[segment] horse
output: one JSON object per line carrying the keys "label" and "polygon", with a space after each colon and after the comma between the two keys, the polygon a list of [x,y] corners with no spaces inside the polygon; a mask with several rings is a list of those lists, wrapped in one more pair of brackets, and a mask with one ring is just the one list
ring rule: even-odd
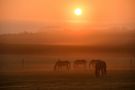
{"label": "horse", "polygon": [[73,67],[76,69],[80,69],[81,68],[86,69],[87,65],[87,61],[83,59],[77,59],[79,60],[75,60],[73,64]]}
{"label": "horse", "polygon": [[55,63],[54,67],[54,71],[68,71],[68,73],[71,67],[71,65],[69,61],[68,60],[62,61],[63,60],[59,60]]}
{"label": "horse", "polygon": [[91,67],[91,66],[95,68],[95,76],[98,77],[105,76],[107,73],[107,66],[105,61],[97,59],[93,59],[95,60],[91,60],[89,64],[89,67]]}

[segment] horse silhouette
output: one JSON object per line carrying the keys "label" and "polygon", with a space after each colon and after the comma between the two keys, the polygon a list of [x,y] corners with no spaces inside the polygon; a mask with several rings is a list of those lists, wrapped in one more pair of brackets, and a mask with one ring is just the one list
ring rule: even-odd
{"label": "horse silhouette", "polygon": [[106,62],[101,60],[95,59],[97,60],[91,60],[89,64],[89,67],[91,67],[91,66],[95,68],[95,76],[98,77],[103,76],[107,74],[107,70],[105,69],[107,69]]}
{"label": "horse silhouette", "polygon": [[86,69],[87,67],[87,61],[83,59],[78,59],[80,60],[75,60],[73,64],[74,69],[80,69],[81,68]]}
{"label": "horse silhouette", "polygon": [[65,60],[66,61],[59,60],[55,63],[54,67],[54,71],[69,71],[71,67],[71,65],[69,61]]}

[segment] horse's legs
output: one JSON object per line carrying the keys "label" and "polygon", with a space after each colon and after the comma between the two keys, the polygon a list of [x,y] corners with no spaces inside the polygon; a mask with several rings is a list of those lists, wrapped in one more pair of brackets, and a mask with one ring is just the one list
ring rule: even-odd
{"label": "horse's legs", "polygon": [[57,71],[58,66],[57,62],[54,66],[54,71]]}
{"label": "horse's legs", "polygon": [[105,76],[107,73],[107,69],[105,64],[104,69]]}
{"label": "horse's legs", "polygon": [[98,77],[100,76],[100,74],[99,70],[95,70],[95,76]]}
{"label": "horse's legs", "polygon": [[74,67],[75,70],[76,68],[76,64],[75,63],[73,67]]}
{"label": "horse's legs", "polygon": [[108,74],[107,73],[106,67],[104,67],[104,75]]}
{"label": "horse's legs", "polygon": [[56,71],[60,72],[59,71],[59,64],[56,68]]}
{"label": "horse's legs", "polygon": [[106,75],[106,66],[104,65],[102,65],[101,70],[101,74],[102,76]]}
{"label": "horse's legs", "polygon": [[104,76],[104,68],[102,67],[100,67],[100,76]]}
{"label": "horse's legs", "polygon": [[84,64],[84,68],[86,71],[87,68],[86,64]]}
{"label": "horse's legs", "polygon": [[68,69],[68,65],[65,65],[65,70],[67,73]]}
{"label": "horse's legs", "polygon": [[70,64],[67,65],[68,73],[70,69]]}
{"label": "horse's legs", "polygon": [[67,70],[69,73],[69,66],[67,66]]}
{"label": "horse's legs", "polygon": [[106,67],[103,65],[101,68],[101,75],[104,76],[106,75]]}
{"label": "horse's legs", "polygon": [[77,70],[78,70],[78,66],[80,66],[78,64],[74,64],[74,69]]}
{"label": "horse's legs", "polygon": [[56,71],[56,65],[55,65],[53,70]]}
{"label": "horse's legs", "polygon": [[62,66],[59,65],[58,70],[60,73],[62,70]]}
{"label": "horse's legs", "polygon": [[95,76],[98,77],[100,76],[100,67],[99,69],[98,64],[96,64],[95,71]]}

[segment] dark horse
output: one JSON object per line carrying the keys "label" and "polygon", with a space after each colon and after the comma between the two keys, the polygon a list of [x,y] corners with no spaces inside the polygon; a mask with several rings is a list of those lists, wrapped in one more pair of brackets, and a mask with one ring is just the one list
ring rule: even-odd
{"label": "dark horse", "polygon": [[69,71],[71,66],[70,62],[66,60],[65,61],[59,60],[55,63],[54,67],[54,71]]}
{"label": "dark horse", "polygon": [[95,68],[95,73],[96,77],[98,77],[106,75],[107,71],[106,68],[107,70],[106,62],[98,59],[94,60],[91,60],[89,64],[90,68],[91,66]]}
{"label": "dark horse", "polygon": [[81,68],[86,69],[87,65],[87,61],[83,59],[77,59],[79,60],[75,60],[73,64],[75,69],[80,69]]}

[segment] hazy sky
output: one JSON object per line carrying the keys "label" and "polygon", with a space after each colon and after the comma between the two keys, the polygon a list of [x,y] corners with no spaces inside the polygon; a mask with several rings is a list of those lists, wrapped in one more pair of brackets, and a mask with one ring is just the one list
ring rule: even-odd
{"label": "hazy sky", "polygon": [[[135,1],[133,0],[0,0],[1,5],[2,15],[1,19],[3,20],[7,20],[28,21],[34,21],[53,22],[65,22],[69,20],[81,19],[85,20],[89,20],[89,22],[97,22],[95,21],[101,22],[105,22],[116,23],[114,22],[130,23],[135,22]],[[80,7],[82,10],[82,16],[76,17],[73,12],[76,7]]]}
{"label": "hazy sky", "polygon": [[[63,25],[63,26],[65,25],[60,23],[66,23],[67,26],[70,25],[76,24],[76,26],[79,22],[79,26],[81,24],[86,25],[84,24],[98,26],[106,25],[125,24],[134,26],[135,24],[135,0],[0,0],[0,21],[3,22],[12,22],[17,23],[28,22],[37,23],[41,22],[47,24],[53,23],[54,25],[56,24]],[[74,14],[74,10],[75,8],[79,8],[82,9],[82,14],[81,16],[77,16]]]}

